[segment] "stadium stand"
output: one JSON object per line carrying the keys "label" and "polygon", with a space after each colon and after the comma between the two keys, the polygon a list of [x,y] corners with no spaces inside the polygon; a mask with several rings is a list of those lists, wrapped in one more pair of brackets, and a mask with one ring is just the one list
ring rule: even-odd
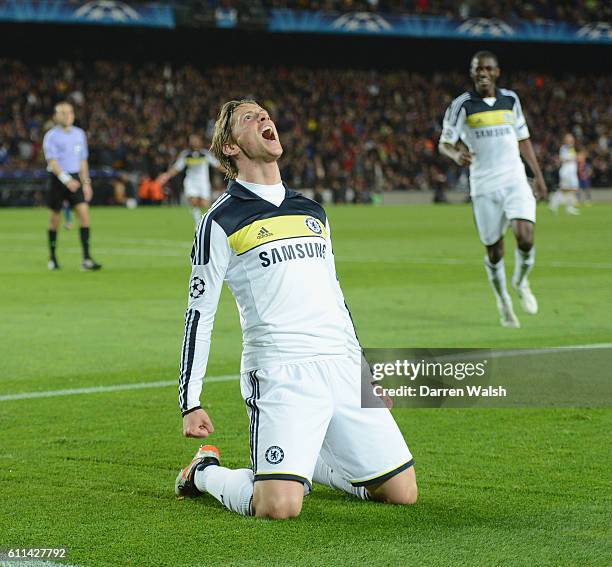
{"label": "stadium stand", "polygon": [[470,0],[291,0],[258,0],[246,2],[245,0],[196,0],[189,2],[193,7],[202,10],[213,10],[217,8],[242,10],[250,9],[255,5],[267,9],[283,9],[349,13],[360,11],[393,14],[401,14],[427,16],[441,16],[454,19],[465,19],[475,17],[497,18],[508,22],[523,21],[565,21],[575,23],[582,23],[598,21],[609,21],[612,17],[612,4],[599,0]]}
{"label": "stadium stand", "polygon": [[[151,62],[137,66],[123,62],[62,62],[57,65],[30,64],[0,59],[0,107],[11,110],[0,119],[0,173],[42,170],[41,141],[50,121],[53,105],[62,98],[74,102],[78,121],[89,133],[91,168],[152,175],[166,168],[184,147],[187,137],[195,128],[210,136],[212,124],[219,106],[226,98],[256,96],[271,112],[281,133],[286,157],[282,162],[284,179],[295,188],[330,188],[340,201],[348,187],[367,200],[370,191],[436,188],[442,171],[448,174],[448,186],[456,186],[461,172],[442,161],[436,150],[442,115],[450,100],[469,85],[465,72],[421,73],[402,71],[375,71],[276,67],[226,66],[204,69]],[[609,99],[612,83],[610,76],[537,74],[532,72],[505,73],[502,83],[519,92],[532,130],[532,137],[549,185],[555,185],[560,133],[572,131],[593,168],[592,186],[610,186]]]}

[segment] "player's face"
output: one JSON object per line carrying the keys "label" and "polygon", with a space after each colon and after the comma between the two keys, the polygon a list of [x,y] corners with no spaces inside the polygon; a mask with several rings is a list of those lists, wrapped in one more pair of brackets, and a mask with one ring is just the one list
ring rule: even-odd
{"label": "player's face", "polygon": [[471,63],[470,75],[479,93],[489,93],[494,92],[496,82],[500,74],[500,70],[494,58],[493,57],[482,57],[474,58]]}
{"label": "player's face", "polygon": [[574,138],[572,134],[566,134],[564,138],[564,143],[567,145],[573,146],[575,142]]}
{"label": "player's face", "polygon": [[255,104],[249,103],[238,106],[233,113],[232,122],[232,131],[236,146],[248,159],[267,162],[275,161],[279,159],[283,152],[276,127],[266,110]]}
{"label": "player's face", "polygon": [[189,137],[189,141],[191,148],[195,150],[199,150],[203,147],[203,143],[201,138],[199,136],[193,135]]}

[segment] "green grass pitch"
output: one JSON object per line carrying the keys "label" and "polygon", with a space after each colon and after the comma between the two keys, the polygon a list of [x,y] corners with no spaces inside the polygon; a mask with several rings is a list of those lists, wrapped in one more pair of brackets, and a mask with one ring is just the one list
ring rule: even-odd
{"label": "green grass pitch", "polygon": [[[229,512],[210,497],[178,502],[172,492],[177,470],[189,461],[198,441],[182,438],[176,386],[0,402],[0,547],[69,547],[69,563],[86,566],[307,565],[610,565],[610,410],[603,409],[395,410],[396,417],[415,456],[421,498],[415,507],[393,507],[361,502],[319,486],[307,498],[300,518],[280,523],[240,517]],[[483,254],[468,206],[329,207],[339,277],[364,347],[531,347],[611,342],[612,264],[612,205],[599,205],[574,218],[540,209],[536,233],[537,263],[530,281],[542,308],[538,317],[521,316],[521,330],[501,329],[482,263]],[[99,273],[80,273],[78,230],[60,232],[58,254],[63,270],[53,274],[46,270],[46,210],[0,210],[0,395],[176,379],[187,291],[193,223],[184,209],[93,210],[92,252],[105,268]],[[236,380],[205,385],[203,401],[217,428],[212,440],[220,447],[227,467],[248,466],[248,421]],[[241,344],[237,312],[229,292],[224,290],[215,324],[209,376],[237,374]],[[514,265],[514,243],[508,237],[507,270]]]}

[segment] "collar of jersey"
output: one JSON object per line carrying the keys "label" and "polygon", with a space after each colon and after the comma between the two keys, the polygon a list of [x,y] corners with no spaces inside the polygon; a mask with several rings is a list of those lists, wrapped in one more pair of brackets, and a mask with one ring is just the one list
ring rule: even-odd
{"label": "collar of jersey", "polygon": [[[483,97],[476,91],[475,87],[474,89],[470,91],[471,98],[482,100],[487,97]],[[499,88],[497,86],[495,89],[495,93],[496,103],[503,96]]]}
{"label": "collar of jersey", "polygon": [[[262,198],[257,195],[246,188],[239,183],[232,179],[228,186],[227,193],[235,197],[246,200],[262,200]],[[283,181],[283,185],[285,188],[285,199],[294,198],[300,195],[298,192],[289,189]]]}

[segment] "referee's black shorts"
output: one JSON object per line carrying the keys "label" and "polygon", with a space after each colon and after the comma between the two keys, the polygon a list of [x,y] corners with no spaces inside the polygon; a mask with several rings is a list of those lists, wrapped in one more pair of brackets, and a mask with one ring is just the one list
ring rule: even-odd
{"label": "referee's black shorts", "polygon": [[[70,191],[53,173],[49,173],[49,179],[47,201],[48,208],[55,211],[60,211],[63,207],[63,202],[68,201],[71,207],[72,207],[85,202],[82,186],[75,192]],[[78,174],[69,174],[74,178],[78,180]]]}

